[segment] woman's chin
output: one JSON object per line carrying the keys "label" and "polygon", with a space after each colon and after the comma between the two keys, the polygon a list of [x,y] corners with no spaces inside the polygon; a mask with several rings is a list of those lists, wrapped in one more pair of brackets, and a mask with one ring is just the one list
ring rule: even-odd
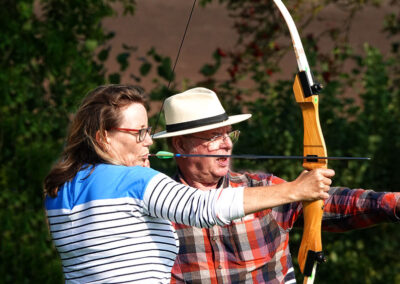
{"label": "woman's chin", "polygon": [[139,161],[134,165],[137,166],[146,167],[150,167],[150,163],[149,159],[144,159]]}

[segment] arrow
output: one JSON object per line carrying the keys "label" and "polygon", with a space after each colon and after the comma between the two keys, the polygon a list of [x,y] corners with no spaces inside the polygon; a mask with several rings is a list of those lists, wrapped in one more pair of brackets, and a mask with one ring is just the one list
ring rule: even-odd
{"label": "arrow", "polygon": [[372,160],[368,157],[328,157],[306,156],[286,156],[264,155],[254,155],[250,154],[236,155],[229,155],[207,154],[204,155],[200,154],[178,154],[170,152],[164,151],[160,151],[156,153],[147,155],[150,157],[156,157],[160,159],[180,158],[187,157],[207,157],[226,158],[249,159],[282,159],[299,160],[297,159],[304,160],[316,160],[320,159],[327,160]]}

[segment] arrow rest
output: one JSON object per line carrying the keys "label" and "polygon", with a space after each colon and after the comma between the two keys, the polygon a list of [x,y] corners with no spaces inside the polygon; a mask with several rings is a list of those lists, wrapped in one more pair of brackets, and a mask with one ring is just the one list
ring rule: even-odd
{"label": "arrow rest", "polygon": [[323,87],[323,85],[319,83],[315,83],[312,87],[311,85],[311,89],[314,94],[318,94],[322,91]]}
{"label": "arrow rest", "polygon": [[306,72],[304,71],[299,71],[298,74],[299,79],[304,95],[305,98],[309,97],[313,95],[319,94],[322,90],[323,89],[323,85],[319,83],[314,83],[311,87]]}

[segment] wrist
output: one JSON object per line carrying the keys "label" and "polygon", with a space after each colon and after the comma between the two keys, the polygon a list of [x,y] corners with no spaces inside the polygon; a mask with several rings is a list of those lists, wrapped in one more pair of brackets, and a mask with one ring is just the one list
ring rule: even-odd
{"label": "wrist", "polygon": [[286,200],[290,203],[293,202],[297,202],[301,200],[302,199],[298,196],[300,191],[296,190],[296,185],[294,181],[292,181],[290,182],[284,183],[287,185],[286,196],[288,200]]}

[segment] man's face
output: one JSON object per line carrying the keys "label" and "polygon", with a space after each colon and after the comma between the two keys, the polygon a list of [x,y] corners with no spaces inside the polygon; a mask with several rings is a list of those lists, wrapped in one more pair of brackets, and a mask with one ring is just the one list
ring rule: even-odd
{"label": "man's face", "polygon": [[[231,154],[233,145],[231,140],[227,134],[232,131],[231,125],[219,128],[210,130],[178,137],[177,139],[180,139],[182,147],[177,151],[186,154],[210,154],[229,155]],[[197,182],[211,183],[217,181],[222,177],[227,174],[230,166],[230,158],[212,158],[195,157],[191,158],[182,158],[177,161],[180,169],[186,178],[196,179]],[[213,141],[209,141],[213,138],[217,138]],[[190,171],[190,175],[186,174]]]}

